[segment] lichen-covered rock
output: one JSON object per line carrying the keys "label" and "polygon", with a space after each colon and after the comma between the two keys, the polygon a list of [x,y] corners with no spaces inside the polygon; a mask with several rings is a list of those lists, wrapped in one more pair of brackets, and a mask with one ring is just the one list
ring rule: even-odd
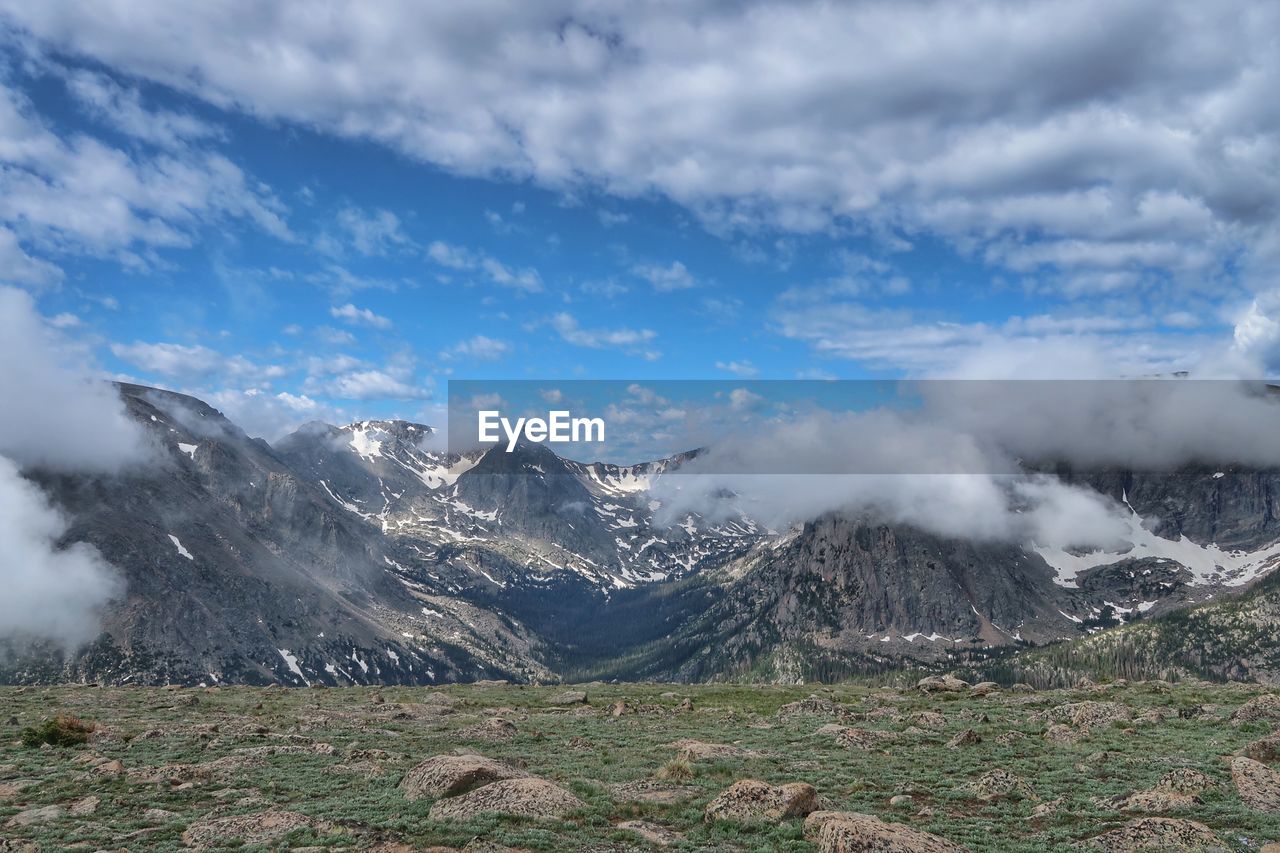
{"label": "lichen-covered rock", "polygon": [[1253,742],[1241,749],[1239,754],[1263,763],[1271,763],[1280,761],[1280,730]]}
{"label": "lichen-covered rock", "polygon": [[847,716],[852,712],[848,708],[828,699],[812,694],[805,699],[792,702],[782,706],[777,712],[777,716],[784,718],[790,716],[804,714],[826,715],[840,717]]}
{"label": "lichen-covered rock", "polygon": [[1035,799],[1035,794],[1030,784],[1020,777],[1003,768],[995,768],[967,785],[967,790],[982,799],[988,801],[1013,796],[1018,796],[1027,799]]}
{"label": "lichen-covered rock", "polygon": [[805,822],[805,835],[816,842],[821,853],[860,853],[865,850],[880,853],[967,853],[967,848],[935,835],[900,824],[887,822],[868,815],[852,812],[818,811],[809,815]]}
{"label": "lichen-covered rock", "polygon": [[430,798],[451,797],[490,783],[507,779],[526,778],[529,773],[497,760],[478,755],[438,755],[424,761],[409,771],[399,785],[407,800]]}
{"label": "lichen-covered rock", "polygon": [[1275,721],[1280,721],[1280,694],[1269,693],[1257,696],[1247,702],[1234,712],[1230,718],[1232,722],[1237,723],[1253,722],[1262,720]]}
{"label": "lichen-covered rock", "polygon": [[708,804],[704,812],[706,822],[721,821],[754,822],[765,821],[778,821],[786,818],[806,816],[817,808],[817,797],[815,789],[807,783],[793,783],[776,786],[760,781],[748,779],[738,781],[722,792]]}
{"label": "lichen-covered rock", "polygon": [[1258,811],[1273,812],[1280,811],[1280,774],[1260,762],[1243,756],[1233,758],[1231,765],[1232,778],[1241,800],[1247,806]]}
{"label": "lichen-covered rock", "polygon": [[492,813],[539,819],[561,817],[573,811],[587,807],[585,803],[568,791],[546,780],[530,777],[496,781],[455,797],[440,800],[432,806],[429,815],[432,820],[468,818],[479,814]]}
{"label": "lichen-covered rock", "polygon": [[460,730],[455,735],[461,739],[497,742],[510,740],[518,736],[518,727],[510,721],[500,717],[494,717]]}
{"label": "lichen-covered rock", "polygon": [[956,749],[976,745],[982,742],[982,738],[972,729],[965,729],[951,738],[945,746],[949,749]]}
{"label": "lichen-covered rock", "polygon": [[837,746],[848,749],[856,749],[869,750],[878,749],[897,740],[899,736],[893,732],[849,727],[842,729],[836,736],[835,741]]}
{"label": "lichen-covered rock", "polygon": [[916,689],[924,693],[941,692],[962,692],[970,690],[970,684],[952,675],[948,674],[941,676],[932,676],[924,678],[917,682]]}
{"label": "lichen-covered rock", "polygon": [[185,845],[199,849],[208,849],[222,847],[234,840],[246,845],[258,845],[269,844],[299,829],[322,827],[322,823],[300,813],[276,810],[272,810],[255,814],[227,816],[202,820],[190,825],[181,837]]}
{"label": "lichen-covered rock", "polygon": [[1133,820],[1123,826],[1090,839],[1086,847],[1114,853],[1136,853],[1150,851],[1196,851],[1202,853],[1227,850],[1226,845],[1205,825],[1191,820],[1153,817],[1146,817]]}

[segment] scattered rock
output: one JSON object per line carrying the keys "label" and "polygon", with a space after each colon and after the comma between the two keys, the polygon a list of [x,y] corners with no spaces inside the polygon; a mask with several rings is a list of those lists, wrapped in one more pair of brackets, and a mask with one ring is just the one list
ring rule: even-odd
{"label": "scattered rock", "polygon": [[889,805],[893,807],[911,807],[914,803],[914,799],[911,795],[903,794],[899,794],[890,798]]}
{"label": "scattered rock", "polygon": [[955,749],[979,744],[982,740],[981,736],[971,729],[965,729],[951,738],[945,746],[949,749]]}
{"label": "scattered rock", "polygon": [[1268,693],[1255,697],[1247,702],[1230,715],[1230,720],[1235,723],[1253,722],[1262,720],[1269,721],[1280,721],[1280,694]]}
{"label": "scattered rock", "polygon": [[995,742],[1003,746],[1007,746],[1027,740],[1027,735],[1023,732],[1011,730],[999,735]]}
{"label": "scattered rock", "polygon": [[42,824],[61,819],[68,813],[64,807],[57,805],[44,806],[29,808],[20,812],[12,817],[5,825],[9,828],[25,827]]}
{"label": "scattered rock", "polygon": [[1045,818],[1050,817],[1057,814],[1065,802],[1065,797],[1058,797],[1053,800],[1042,803],[1033,808],[1031,815],[1032,819]]}
{"label": "scattered rock", "polygon": [[578,690],[566,690],[554,696],[549,700],[551,705],[566,705],[583,704],[587,703],[588,699],[586,692]]}
{"label": "scattered rock", "polygon": [[708,743],[691,739],[682,739],[668,745],[676,750],[678,759],[688,761],[711,760],[744,757],[753,754],[738,746],[724,744]]}
{"label": "scattered rock", "polygon": [[952,675],[947,675],[926,677],[917,682],[916,689],[924,693],[941,692],[962,692],[970,689],[970,684]]}
{"label": "scattered rock", "polygon": [[684,712],[691,712],[695,709],[691,698],[685,697],[681,702],[678,708],[679,711]]}
{"label": "scattered rock", "polygon": [[612,789],[614,799],[621,802],[646,802],[667,805],[677,804],[688,800],[702,792],[699,788],[693,786],[675,785],[654,780],[642,779],[615,785]]}
{"label": "scattered rock", "polygon": [[87,816],[95,813],[100,803],[99,797],[95,796],[88,796],[73,803],[69,809],[69,813],[74,816]]}
{"label": "scattered rock", "polygon": [[610,712],[613,717],[619,717],[624,715],[630,713],[632,709],[628,705],[625,700],[619,700],[611,706]]}
{"label": "scattered rock", "polygon": [[816,811],[805,820],[805,834],[816,842],[821,853],[854,853],[858,851],[874,851],[878,853],[965,853],[968,849],[935,835],[900,824],[886,822],[868,815],[852,812]]}
{"label": "scattered rock", "polygon": [[1280,761],[1280,730],[1251,743],[1240,750],[1239,754],[1260,762],[1269,763]]}
{"label": "scattered rock", "polygon": [[831,700],[812,694],[805,699],[789,703],[781,707],[777,713],[777,717],[785,717],[802,714],[824,715],[841,717],[846,716],[850,713],[849,709]]}
{"label": "scattered rock", "polygon": [[573,811],[585,808],[586,804],[568,791],[546,780],[530,777],[496,781],[455,797],[440,800],[432,806],[429,813],[431,820],[462,819],[485,813],[493,813],[532,818],[546,818],[561,817]]}
{"label": "scattered rock", "polygon": [[926,729],[940,730],[945,728],[947,723],[946,719],[942,714],[932,711],[924,711],[910,715],[907,719],[907,723]]}
{"label": "scattered rock", "polygon": [[616,829],[625,830],[636,834],[646,841],[660,847],[667,847],[685,840],[682,834],[653,823],[641,820],[633,820],[619,823],[615,825]]}
{"label": "scattered rock", "polygon": [[707,822],[720,821],[750,822],[755,821],[778,821],[786,818],[806,816],[817,808],[817,797],[815,789],[807,783],[793,783],[776,786],[760,781],[748,779],[738,781],[722,792],[708,804],[704,812],[704,818]]}
{"label": "scattered rock", "polygon": [[1045,732],[1043,736],[1045,740],[1052,743],[1065,744],[1074,744],[1078,742],[1083,738],[1083,734],[1072,729],[1066,725],[1056,723],[1050,725]]}
{"label": "scattered rock", "polygon": [[895,742],[898,738],[897,733],[878,730],[855,728],[844,728],[836,735],[836,745],[848,749],[872,750],[881,748],[887,744]]}
{"label": "scattered rock", "polygon": [[987,696],[998,692],[1001,690],[999,683],[987,681],[978,683],[972,686],[970,690],[970,694],[976,696]]}
{"label": "scattered rock", "polygon": [[1173,769],[1164,775],[1157,783],[1155,788],[1189,794],[1198,794],[1216,785],[1215,781],[1205,773],[1193,768],[1182,767]]}
{"label": "scattered rock", "polygon": [[1123,826],[1090,839],[1087,846],[1113,853],[1136,853],[1144,851],[1224,851],[1228,848],[1206,825],[1191,820],[1154,817],[1134,819]]}
{"label": "scattered rock", "polygon": [[475,725],[463,728],[456,733],[459,739],[498,742],[511,740],[518,735],[518,729],[515,724],[501,717],[493,717]]}
{"label": "scattered rock", "polygon": [[321,827],[322,824],[303,814],[287,811],[272,810],[248,815],[237,815],[200,820],[188,827],[181,837],[186,845],[202,849],[223,847],[231,840],[240,840],[244,845],[267,844],[281,838],[298,829]]}
{"label": "scattered rock", "polygon": [[1035,794],[1030,784],[1020,777],[1003,768],[995,768],[967,785],[969,791],[984,801],[990,801],[1016,795],[1026,799],[1036,799]]}
{"label": "scattered rock", "polygon": [[438,755],[424,761],[409,771],[399,785],[408,800],[431,798],[451,797],[490,783],[503,780],[529,777],[528,773],[498,760],[476,755]]}
{"label": "scattered rock", "polygon": [[93,766],[93,771],[99,774],[111,776],[117,776],[121,775],[125,772],[125,768],[122,762],[118,760],[110,760]]}
{"label": "scattered rock", "polygon": [[1260,762],[1246,757],[1240,756],[1233,759],[1231,765],[1232,778],[1241,800],[1248,807],[1259,811],[1272,812],[1280,811],[1280,774]]}

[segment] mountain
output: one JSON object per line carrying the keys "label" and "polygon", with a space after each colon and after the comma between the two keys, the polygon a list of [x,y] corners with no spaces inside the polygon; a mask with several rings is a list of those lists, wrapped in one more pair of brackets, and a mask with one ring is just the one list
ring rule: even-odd
{"label": "mountain", "polygon": [[[658,483],[681,474],[693,453],[627,467],[574,462],[537,443],[454,455],[442,451],[430,426],[395,420],[306,425],[273,445],[248,436],[218,412],[195,398],[134,385],[119,385],[129,413],[148,433],[159,457],[154,465],[111,477],[27,472],[73,520],[64,540],[89,542],[124,573],[126,594],[106,612],[100,638],[70,656],[51,648],[12,649],[0,662],[2,679],[209,683],[422,683],[489,678],[518,680],[613,678],[810,680],[912,665],[948,664],[1094,635],[1120,623],[1135,632],[1187,607],[1255,589],[1280,561],[1280,472],[1189,467],[1166,473],[1052,471],[1053,476],[1116,499],[1131,513],[1126,544],[1109,552],[1072,552],[938,535],[836,512],[786,530],[769,530],[740,512],[718,513],[715,521],[692,513],[664,524]],[[1223,673],[1275,674],[1275,666],[1251,662],[1221,665]]]}

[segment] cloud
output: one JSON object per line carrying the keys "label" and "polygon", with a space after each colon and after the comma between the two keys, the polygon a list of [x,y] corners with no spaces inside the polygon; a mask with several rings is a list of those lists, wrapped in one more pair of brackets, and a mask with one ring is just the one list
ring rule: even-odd
{"label": "cloud", "polygon": [[0,400],[0,453],[21,465],[62,470],[113,473],[128,465],[143,463],[149,458],[148,447],[139,428],[130,420],[115,389],[104,381],[92,377],[92,369],[75,345],[45,325],[28,293],[0,285]]}
{"label": "cloud", "polygon": [[656,338],[656,332],[646,329],[617,328],[613,329],[584,329],[572,315],[562,312],[551,317],[551,326],[563,340],[573,345],[595,349],[610,348],[620,349],[631,354],[641,355],[647,360],[654,360],[660,357],[660,353],[647,347],[648,343]]}
{"label": "cloud", "polygon": [[84,70],[66,71],[65,79],[68,90],[95,119],[132,137],[165,148],[181,148],[192,142],[225,138],[225,132],[219,127],[188,113],[149,109],[145,106],[140,92],[136,89],[123,86],[105,74]]}
{"label": "cloud", "polygon": [[539,273],[533,269],[513,269],[490,255],[440,241],[434,241],[427,248],[427,256],[441,266],[460,271],[481,274],[490,282],[500,286],[533,293],[543,291],[543,285]]}
{"label": "cloud", "polygon": [[352,5],[330,0],[300,28],[296,8],[228,14],[220,6],[180,12],[156,0],[121,7],[70,2],[2,2],[12,21],[52,47],[191,94],[219,107],[379,144],[455,173],[532,182],[566,192],[599,191],[623,197],[663,196],[693,211],[714,229],[822,231],[848,224],[896,249],[932,235],[1014,270],[1064,266],[1093,276],[1055,279],[1062,286],[1121,281],[1151,265],[1195,289],[1238,260],[1265,268],[1277,217],[1280,110],[1273,103],[1280,62],[1269,35],[1280,28],[1280,12],[1273,4],[1229,0],[1207,7],[1196,0],[1009,4],[1001,2],[858,4],[766,2],[657,9],[566,0],[547,4],[497,2],[479,10],[388,2]]}
{"label": "cloud", "polygon": [[388,399],[424,399],[431,396],[430,385],[410,382],[397,377],[386,371],[375,369],[364,369],[342,373],[327,379],[310,376],[304,384],[304,390],[309,394],[316,394],[343,399],[366,401]]}
{"label": "cloud", "polygon": [[95,548],[82,542],[64,546],[59,544],[69,524],[35,484],[23,478],[14,462],[0,455],[0,580],[5,592],[0,598],[0,637],[22,641],[35,639],[53,641],[70,651],[96,636],[103,606],[125,590],[117,570],[107,562]]}
{"label": "cloud", "polygon": [[149,462],[155,457],[140,427],[128,417],[123,402],[112,386],[96,378],[78,346],[42,320],[27,292],[0,286],[0,434],[0,585],[0,636],[21,640],[44,639],[71,648],[96,635],[101,606],[123,590],[117,572],[90,546],[83,543],[61,544],[68,525],[65,518],[22,472],[35,469],[110,475]]}
{"label": "cloud", "polygon": [[392,212],[384,209],[368,210],[353,206],[348,206],[339,210],[335,218],[335,232],[324,233],[318,240],[318,248],[327,254],[342,255],[348,247],[363,256],[386,256],[396,249],[412,247],[413,241],[402,231],[400,219]]}
{"label": "cloud", "polygon": [[330,308],[330,315],[345,322],[358,325],[364,325],[380,329],[388,329],[393,325],[389,318],[381,316],[366,308],[357,308],[353,303],[347,303],[343,305]]}
{"label": "cloud", "polygon": [[131,363],[150,373],[191,381],[216,376],[223,380],[233,378],[252,383],[264,383],[284,376],[289,372],[283,365],[261,364],[240,355],[227,356],[202,345],[186,345],[169,342],[152,343],[137,341],[131,344],[111,344],[110,349],[115,356]]}
{"label": "cloud", "polygon": [[743,361],[717,361],[714,366],[719,370],[726,371],[745,378],[749,378],[758,375],[759,371],[750,361],[745,360]]}
{"label": "cloud", "polygon": [[508,342],[481,335],[477,335],[469,339],[464,340],[441,352],[440,357],[445,360],[470,359],[477,361],[494,361],[503,357],[511,350],[511,346]]}
{"label": "cloud", "polygon": [[670,266],[663,266],[648,264],[637,265],[632,267],[632,273],[646,281],[658,292],[670,292],[692,288],[697,285],[697,281],[681,261],[674,261]]}
{"label": "cloud", "polygon": [[295,430],[304,423],[316,420],[331,422],[341,422],[345,419],[342,410],[326,405],[304,394],[294,394],[287,392],[270,393],[256,389],[222,389],[202,392],[196,396],[223,412],[225,416],[251,436],[262,437],[270,443]]}

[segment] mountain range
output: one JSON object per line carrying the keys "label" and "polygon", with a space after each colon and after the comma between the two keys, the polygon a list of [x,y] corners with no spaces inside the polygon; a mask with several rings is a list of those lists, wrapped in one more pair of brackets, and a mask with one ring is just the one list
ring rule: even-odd
{"label": "mountain range", "polygon": [[1051,467],[1050,475],[1116,500],[1130,513],[1126,544],[1108,552],[1077,552],[943,535],[837,511],[785,529],[770,529],[731,504],[712,516],[667,517],[654,485],[679,473],[696,452],[631,466],[569,461],[542,444],[453,455],[436,449],[432,427],[403,421],[308,424],[273,444],[249,436],[221,413],[193,397],[136,385],[118,385],[128,413],[156,447],[156,463],[111,475],[26,471],[71,521],[62,541],[89,543],[123,574],[124,592],[105,609],[98,638],[73,652],[50,645],[11,645],[0,661],[2,680],[137,683],[423,684],[484,679],[544,681],[602,678],[704,680],[742,677],[786,682],[1039,653],[1035,647],[1092,648],[1173,634],[1170,620],[1230,620],[1241,643],[1220,639],[1209,656],[1182,649],[1162,660],[1158,640],[1143,640],[1146,658],[1172,669],[1274,680],[1277,662],[1258,651],[1258,633],[1240,624],[1274,625],[1278,593],[1269,572],[1280,563],[1280,471],[1188,465],[1167,473]]}

